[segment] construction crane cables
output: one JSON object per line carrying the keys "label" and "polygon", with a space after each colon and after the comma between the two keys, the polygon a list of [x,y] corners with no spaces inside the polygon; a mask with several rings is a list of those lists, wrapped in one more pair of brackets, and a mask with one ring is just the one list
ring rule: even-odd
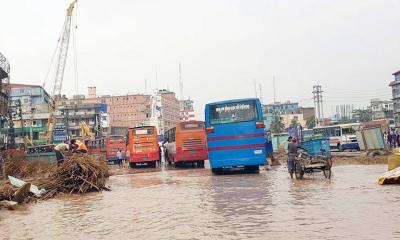
{"label": "construction crane cables", "polygon": [[79,82],[78,81],[78,69],[77,50],[76,39],[77,21],[77,10],[78,6],[76,2],[75,12],[74,13],[75,15],[73,19],[72,18],[73,22],[72,34],[73,42],[73,55],[74,73],[75,92],[75,95],[79,94],[78,93],[79,88],[78,87]]}

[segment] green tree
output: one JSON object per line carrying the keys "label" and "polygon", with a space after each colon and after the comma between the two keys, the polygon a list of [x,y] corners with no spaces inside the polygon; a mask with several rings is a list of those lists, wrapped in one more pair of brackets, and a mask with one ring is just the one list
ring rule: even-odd
{"label": "green tree", "polygon": [[285,127],[284,128],[284,124],[283,124],[279,115],[275,115],[272,121],[271,120],[270,129],[272,133],[274,133],[278,134],[282,133]]}
{"label": "green tree", "polygon": [[312,129],[316,126],[315,117],[316,116],[312,116],[306,119],[306,125],[308,129]]}
{"label": "green tree", "polygon": [[293,128],[298,126],[301,124],[299,124],[297,119],[293,118],[291,121],[290,127],[294,127]]}
{"label": "green tree", "polygon": [[367,122],[372,120],[372,111],[369,109],[355,109],[353,112],[353,117],[356,121],[361,122]]}

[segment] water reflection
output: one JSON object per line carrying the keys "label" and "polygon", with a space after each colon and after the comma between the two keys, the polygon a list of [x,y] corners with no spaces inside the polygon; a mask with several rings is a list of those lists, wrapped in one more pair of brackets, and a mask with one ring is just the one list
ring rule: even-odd
{"label": "water reflection", "polygon": [[397,222],[400,212],[396,210],[400,207],[400,188],[396,186],[377,186],[376,181],[377,176],[386,170],[384,165],[370,166],[341,166],[334,168],[335,177],[331,180],[326,180],[321,173],[301,181],[291,180],[283,166],[270,171],[262,171],[258,174],[213,175],[209,169],[178,169],[161,167],[157,170],[140,173],[112,176],[108,184],[114,189],[110,192],[80,196],[64,196],[30,206],[27,210],[14,212],[0,211],[0,239],[158,239],[349,239],[392,239],[400,236]]}

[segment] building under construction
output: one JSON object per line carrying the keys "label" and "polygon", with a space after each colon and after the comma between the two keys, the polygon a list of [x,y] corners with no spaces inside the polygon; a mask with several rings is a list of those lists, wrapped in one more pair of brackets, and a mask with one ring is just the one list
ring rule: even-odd
{"label": "building under construction", "polygon": [[[0,128],[4,128],[5,123],[7,122],[8,116],[8,109],[9,103],[8,105],[9,93],[9,87],[8,89],[10,74],[10,65],[8,61],[2,53],[0,53]],[[5,135],[1,134],[0,135],[0,145],[3,146],[5,142]]]}

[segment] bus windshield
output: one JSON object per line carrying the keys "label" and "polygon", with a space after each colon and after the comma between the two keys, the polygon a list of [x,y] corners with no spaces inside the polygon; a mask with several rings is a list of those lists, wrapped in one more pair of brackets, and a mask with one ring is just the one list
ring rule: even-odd
{"label": "bus windshield", "polygon": [[230,103],[218,104],[210,106],[210,122],[213,126],[213,124],[220,124],[231,123],[251,121],[257,121],[257,110],[255,101],[244,101],[242,102]]}

